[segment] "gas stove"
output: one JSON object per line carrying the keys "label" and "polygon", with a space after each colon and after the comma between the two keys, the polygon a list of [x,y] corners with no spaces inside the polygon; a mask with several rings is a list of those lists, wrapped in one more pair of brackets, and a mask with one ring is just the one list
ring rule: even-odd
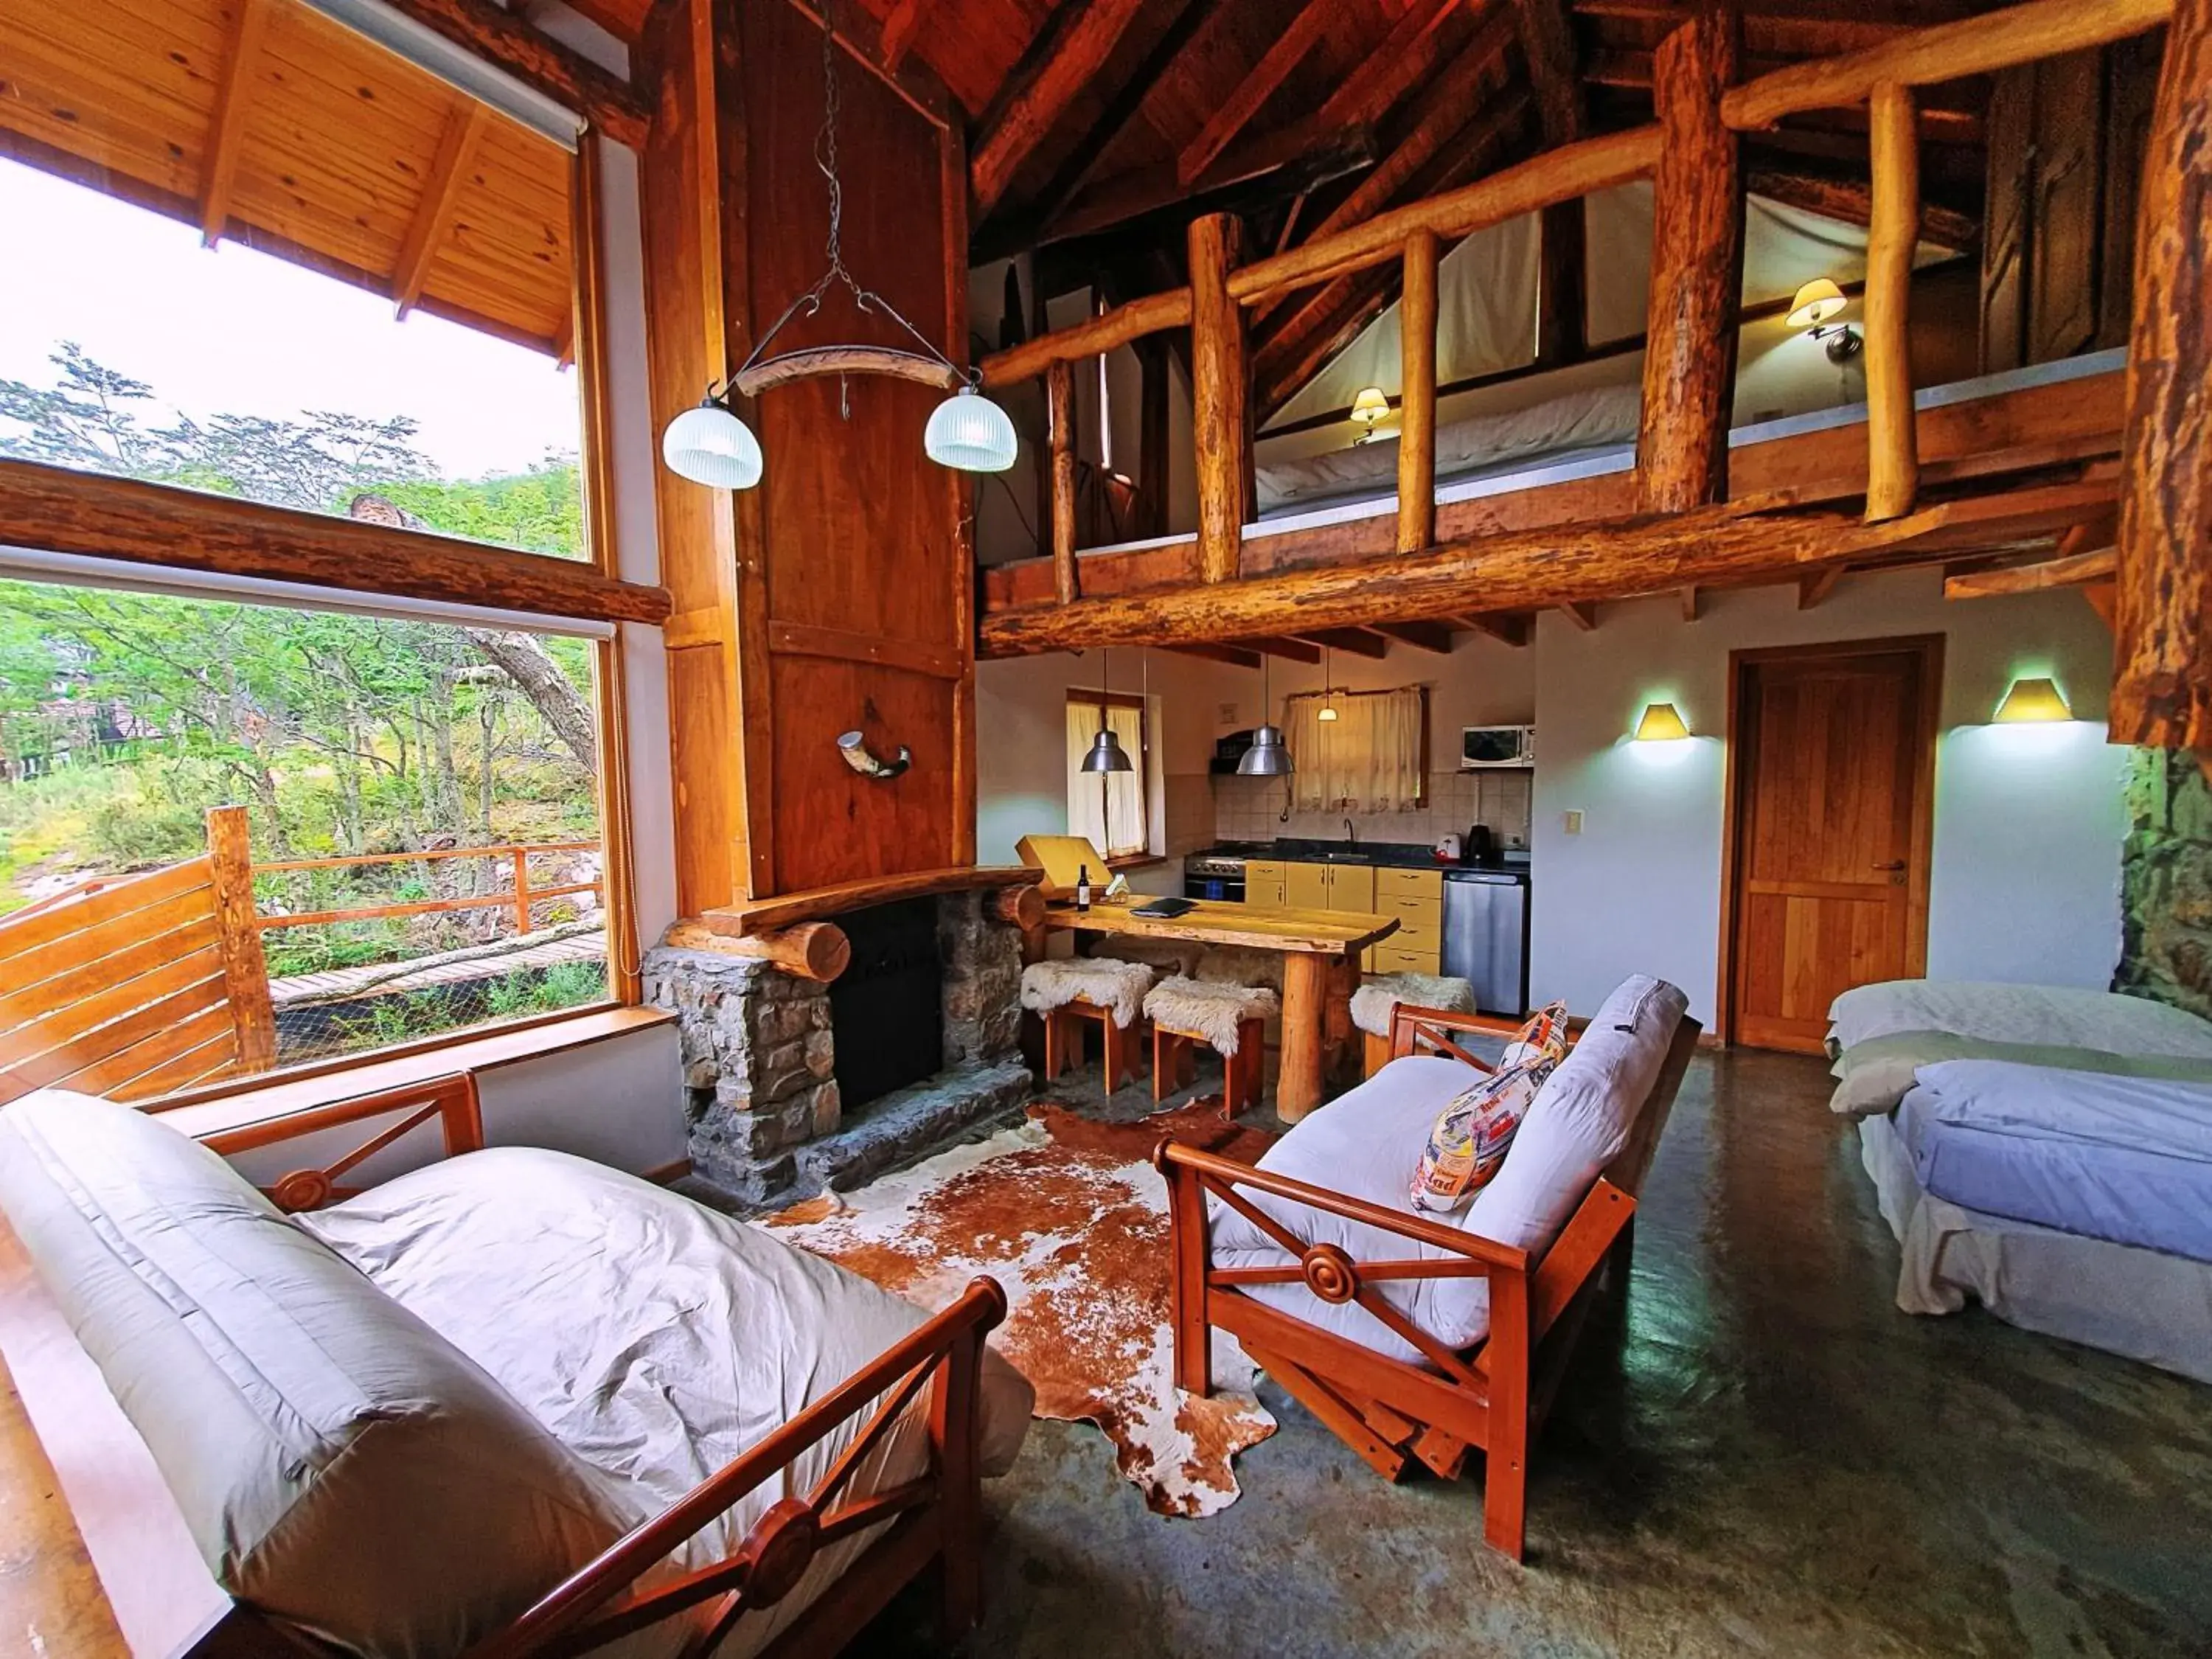
{"label": "gas stove", "polygon": [[1216,850],[1185,857],[1184,866],[1186,876],[1240,880],[1246,877],[1248,859],[1244,854]]}

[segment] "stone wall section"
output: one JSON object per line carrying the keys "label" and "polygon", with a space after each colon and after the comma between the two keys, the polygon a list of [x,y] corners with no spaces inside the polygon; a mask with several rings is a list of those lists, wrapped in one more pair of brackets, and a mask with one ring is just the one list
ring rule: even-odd
{"label": "stone wall section", "polygon": [[2212,1018],[2212,792],[2195,757],[2188,751],[2134,750],[2128,767],[2127,799],[2131,826],[2123,853],[2123,951],[2114,989],[2167,1003]]}

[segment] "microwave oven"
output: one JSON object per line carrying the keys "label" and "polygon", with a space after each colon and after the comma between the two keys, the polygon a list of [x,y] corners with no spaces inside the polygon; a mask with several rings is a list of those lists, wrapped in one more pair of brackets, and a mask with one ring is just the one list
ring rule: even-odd
{"label": "microwave oven", "polygon": [[1534,726],[1469,726],[1462,729],[1458,769],[1470,770],[1493,768],[1527,768],[1534,766]]}

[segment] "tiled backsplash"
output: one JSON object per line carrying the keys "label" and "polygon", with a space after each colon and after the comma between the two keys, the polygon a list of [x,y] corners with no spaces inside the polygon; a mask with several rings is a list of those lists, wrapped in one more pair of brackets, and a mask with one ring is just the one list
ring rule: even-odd
{"label": "tiled backsplash", "polygon": [[[1431,775],[1428,804],[1415,811],[1352,816],[1352,820],[1362,841],[1430,844],[1447,832],[1464,835],[1476,822],[1489,825],[1504,846],[1527,846],[1530,830],[1533,775],[1526,770],[1439,771]],[[1291,780],[1228,775],[1213,776],[1213,837],[1218,841],[1253,842],[1286,838],[1341,839],[1346,814],[1340,812],[1291,813],[1286,822],[1280,818]]]}

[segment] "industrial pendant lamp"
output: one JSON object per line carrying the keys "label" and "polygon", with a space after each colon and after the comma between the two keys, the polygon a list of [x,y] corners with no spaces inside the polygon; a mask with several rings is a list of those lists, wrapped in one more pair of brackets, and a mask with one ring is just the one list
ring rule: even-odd
{"label": "industrial pendant lamp", "polygon": [[1102,679],[1099,728],[1079,768],[1085,774],[1127,773],[1134,769],[1130,757],[1110,729],[1108,705],[1107,652],[1102,647]]}
{"label": "industrial pendant lamp", "polygon": [[1292,759],[1285,745],[1283,732],[1266,717],[1272,712],[1267,659],[1263,653],[1263,720],[1255,730],[1252,744],[1238,760],[1237,774],[1250,776],[1289,776],[1294,770]]}
{"label": "industrial pendant lamp", "polygon": [[[974,472],[1004,472],[1018,458],[1018,442],[1012,421],[1000,407],[981,394],[981,372],[959,368],[880,294],[861,287],[842,258],[842,186],[837,144],[840,104],[831,0],[823,0],[821,9],[825,109],[816,161],[827,182],[829,200],[828,270],[764,331],[738,370],[710,388],[700,405],[677,416],[664,430],[661,453],[666,466],[683,478],[710,487],[741,490],[758,484],[765,465],[758,439],[732,408],[732,396],[752,397],[775,386],[814,376],[866,372],[913,380],[951,392],[933,412],[923,430],[926,457],[947,468]],[[833,283],[843,284],[860,312],[886,317],[915,339],[921,351],[854,345],[805,348],[769,358],[767,349],[785,325],[799,314],[816,315]]]}

